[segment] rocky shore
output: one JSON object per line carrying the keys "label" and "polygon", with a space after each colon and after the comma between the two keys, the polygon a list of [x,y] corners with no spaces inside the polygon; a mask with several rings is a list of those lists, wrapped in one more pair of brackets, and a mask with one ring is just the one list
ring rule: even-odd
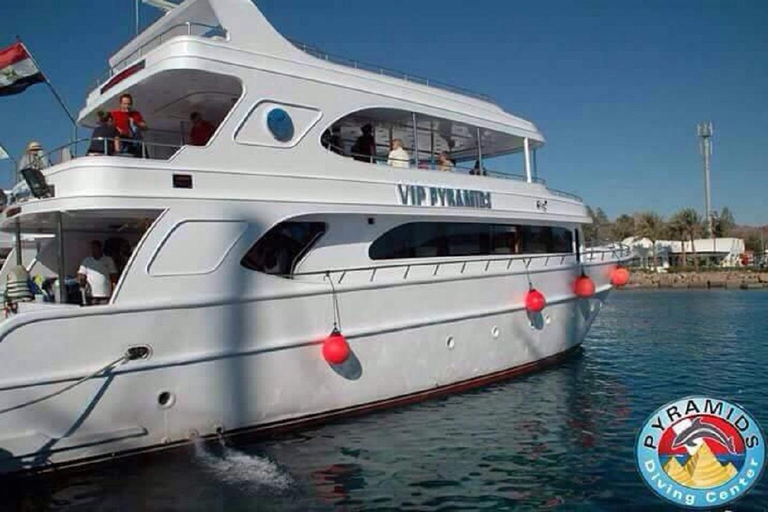
{"label": "rocky shore", "polygon": [[631,289],[668,288],[677,288],[684,289],[688,288],[697,289],[724,288],[731,289],[768,289],[768,272],[744,271],[720,271],[680,272],[658,273],[631,269],[631,276],[630,283],[624,288]]}

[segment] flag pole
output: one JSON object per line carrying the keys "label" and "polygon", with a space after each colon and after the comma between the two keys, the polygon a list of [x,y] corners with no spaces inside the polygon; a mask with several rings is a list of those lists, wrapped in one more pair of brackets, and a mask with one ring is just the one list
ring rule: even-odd
{"label": "flag pole", "polygon": [[17,40],[24,48],[28,56],[35,66],[41,73],[45,82],[73,125],[73,137],[72,141],[73,143],[77,141],[78,131],[77,122],[72,113],[66,105],[61,97],[48,78],[47,74],[43,72],[41,67],[23,42],[20,37],[17,36]]}

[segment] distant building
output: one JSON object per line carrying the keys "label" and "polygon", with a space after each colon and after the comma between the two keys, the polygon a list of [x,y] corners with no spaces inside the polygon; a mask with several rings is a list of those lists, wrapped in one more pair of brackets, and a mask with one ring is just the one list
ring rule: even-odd
{"label": "distant building", "polygon": [[[717,238],[715,239],[695,239],[693,244],[689,241],[685,242],[677,241],[660,240],[656,242],[656,255],[658,267],[665,268],[672,266],[682,266],[683,252],[690,260],[695,252],[696,257],[708,264],[721,267],[737,267],[743,265],[742,257],[745,253],[744,239],[734,238]],[[637,265],[648,268],[653,267],[653,243],[647,238],[628,237],[622,243],[632,248],[633,258]]]}

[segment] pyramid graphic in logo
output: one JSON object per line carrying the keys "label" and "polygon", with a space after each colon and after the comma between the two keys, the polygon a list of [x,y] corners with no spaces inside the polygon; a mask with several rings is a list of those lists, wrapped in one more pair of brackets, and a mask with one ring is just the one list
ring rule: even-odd
{"label": "pyramid graphic in logo", "polygon": [[736,476],[744,463],[745,448],[743,439],[738,430],[731,424],[717,417],[703,415],[686,419],[670,427],[662,436],[659,448],[659,455],[664,472],[674,481],[686,487],[696,489],[709,489],[725,484]]}
{"label": "pyramid graphic in logo", "polygon": [[707,443],[705,442],[699,446],[694,455],[689,458],[685,465],[681,466],[676,457],[671,457],[664,466],[664,470],[673,480],[686,487],[706,489],[719,486],[727,482],[739,473],[731,461],[722,465],[712,452]]}

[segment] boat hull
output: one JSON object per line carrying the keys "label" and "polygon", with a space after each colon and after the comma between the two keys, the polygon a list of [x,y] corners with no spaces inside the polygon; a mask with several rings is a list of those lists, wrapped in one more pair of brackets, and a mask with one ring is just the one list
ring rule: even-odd
{"label": "boat hull", "polygon": [[[25,348],[9,333],[0,344],[0,352],[13,346],[15,364],[5,364],[0,387],[0,410],[57,391],[132,346],[148,346],[153,353],[147,360],[131,361],[44,402],[4,414],[0,430],[0,472],[35,471],[184,444],[197,437],[259,433],[297,428],[339,417],[422,400],[436,395],[457,392],[551,365],[580,345],[609,291],[604,285],[593,299],[577,299],[572,295],[554,299],[542,314],[530,315],[518,306],[495,312],[465,306],[466,315],[433,316],[429,321],[388,322],[388,313],[398,318],[398,305],[386,306],[386,293],[378,289],[379,304],[369,292],[342,298],[352,355],[343,365],[330,365],[322,359],[318,336],[295,335],[305,315],[330,318],[327,293],[301,299],[215,305],[136,312],[106,306],[101,312],[30,323],[14,330],[24,334]],[[278,319],[287,335],[279,340],[274,330],[268,344],[254,335],[264,329],[265,318]],[[354,329],[356,302],[365,311],[378,311],[376,327]],[[60,362],[66,360],[69,368],[81,368],[80,373],[62,373]],[[90,339],[101,332],[100,345]]]}

